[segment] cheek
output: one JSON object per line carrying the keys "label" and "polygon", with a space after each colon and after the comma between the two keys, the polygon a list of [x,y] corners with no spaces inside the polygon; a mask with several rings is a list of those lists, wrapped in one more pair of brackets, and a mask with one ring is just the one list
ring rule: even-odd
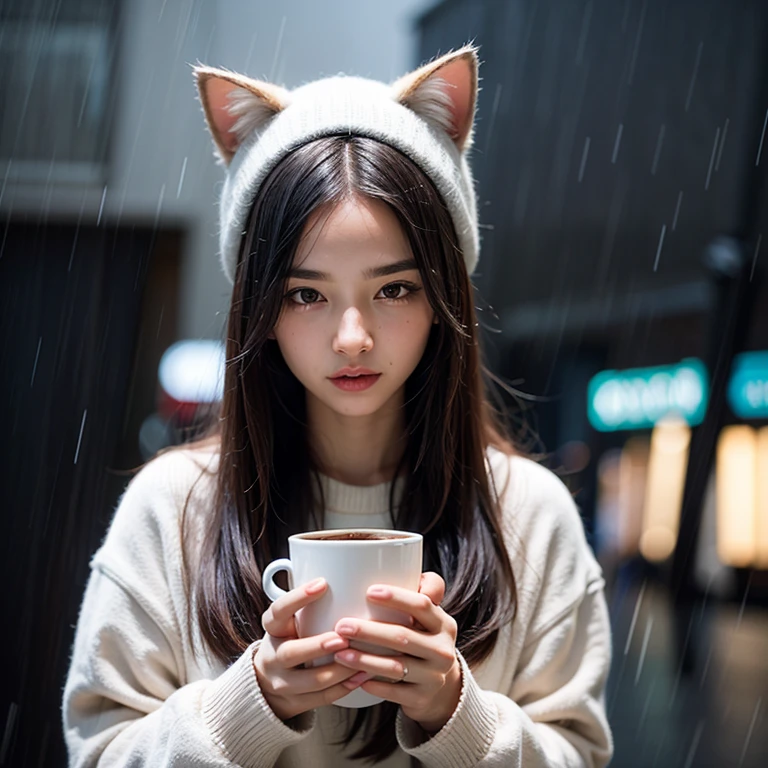
{"label": "cheek", "polygon": [[283,318],[279,324],[275,327],[274,335],[281,352],[286,362],[290,362],[294,358],[300,355],[304,337],[290,320]]}
{"label": "cheek", "polygon": [[426,345],[432,326],[432,315],[431,311],[418,311],[401,318],[389,330],[393,339],[397,339],[396,346],[403,351],[407,350],[412,354],[420,357]]}
{"label": "cheek", "polygon": [[321,323],[302,317],[285,315],[275,327],[274,333],[276,342],[285,362],[293,373],[300,379],[318,368],[322,368],[323,334]]}

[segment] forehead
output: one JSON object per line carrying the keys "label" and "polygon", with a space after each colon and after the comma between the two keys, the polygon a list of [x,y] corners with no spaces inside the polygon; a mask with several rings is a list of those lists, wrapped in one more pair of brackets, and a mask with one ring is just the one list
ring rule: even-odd
{"label": "forehead", "polygon": [[295,265],[324,261],[327,268],[330,262],[341,265],[354,257],[354,261],[399,258],[411,254],[407,238],[394,212],[382,201],[359,197],[352,197],[332,206],[325,206],[314,213],[307,222],[294,258]]}

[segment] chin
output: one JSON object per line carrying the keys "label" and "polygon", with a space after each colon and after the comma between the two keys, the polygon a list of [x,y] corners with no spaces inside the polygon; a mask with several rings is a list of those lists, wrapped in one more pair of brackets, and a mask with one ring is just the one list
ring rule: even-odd
{"label": "chin", "polygon": [[370,394],[364,393],[357,393],[353,394],[345,393],[340,396],[321,400],[325,406],[330,410],[342,416],[357,417],[365,417],[373,415],[384,408],[389,399],[378,396],[372,398]]}
{"label": "chin", "polygon": [[353,417],[367,417],[375,414],[382,408],[382,404],[366,404],[362,403],[354,404],[342,405],[338,404],[328,405],[333,411],[342,416]]}

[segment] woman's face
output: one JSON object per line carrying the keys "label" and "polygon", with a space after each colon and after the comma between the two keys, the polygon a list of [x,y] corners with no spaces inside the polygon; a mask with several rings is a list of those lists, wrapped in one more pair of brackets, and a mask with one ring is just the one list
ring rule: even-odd
{"label": "woman's face", "polygon": [[422,357],[435,315],[425,295],[422,281],[407,240],[394,213],[382,202],[358,197],[314,214],[308,223],[295,256],[280,316],[273,333],[288,367],[306,389],[310,410],[325,409],[342,416],[368,416],[403,405],[404,385]]}

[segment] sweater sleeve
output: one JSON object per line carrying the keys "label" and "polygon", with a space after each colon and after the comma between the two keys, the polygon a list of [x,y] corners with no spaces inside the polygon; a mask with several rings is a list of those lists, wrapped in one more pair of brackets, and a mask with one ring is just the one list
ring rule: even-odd
{"label": "sweater sleeve", "polygon": [[262,696],[251,661],[259,643],[254,643],[219,678],[180,685],[178,662],[163,626],[103,568],[96,567],[92,572],[84,598],[64,694],[63,717],[70,766],[228,766],[235,764],[250,768],[265,768],[275,763],[283,749],[308,735],[312,718],[305,718],[303,732],[290,728],[275,716]]}
{"label": "sweater sleeve", "polygon": [[308,736],[315,717],[305,714],[289,727],[273,713],[260,690],[252,661],[259,642],[253,643],[224,672],[208,674],[192,672],[181,624],[186,605],[181,576],[179,511],[201,469],[181,452],[171,452],[152,461],[137,474],[123,494],[103,544],[92,560],[91,572],[80,611],[63,701],[63,719],[70,766],[223,766],[235,764],[248,768],[273,766],[284,749]]}
{"label": "sweater sleeve", "polygon": [[431,738],[401,714],[397,726],[401,747],[429,768],[460,768],[472,766],[524,766],[528,768],[601,768],[609,762],[614,747],[604,708],[604,691],[611,661],[611,634],[600,569],[587,544],[581,519],[569,491],[550,471],[526,459],[505,460],[501,468],[514,470],[512,475],[500,474],[500,489],[511,479],[504,504],[505,531],[516,576],[517,613],[508,629],[510,644],[501,642],[508,655],[494,654],[487,680],[505,680],[492,690],[482,688],[467,664],[461,658],[463,681],[459,705],[448,723]]}
{"label": "sweater sleeve", "polygon": [[509,695],[481,689],[465,661],[461,658],[463,681],[460,702],[450,721],[430,740],[415,723],[399,714],[398,737],[401,747],[428,768],[510,767],[541,768],[600,768],[608,763],[612,753],[612,741],[603,706],[603,690],[610,663],[608,616],[602,589],[598,587],[589,593],[525,649],[519,670]]}

